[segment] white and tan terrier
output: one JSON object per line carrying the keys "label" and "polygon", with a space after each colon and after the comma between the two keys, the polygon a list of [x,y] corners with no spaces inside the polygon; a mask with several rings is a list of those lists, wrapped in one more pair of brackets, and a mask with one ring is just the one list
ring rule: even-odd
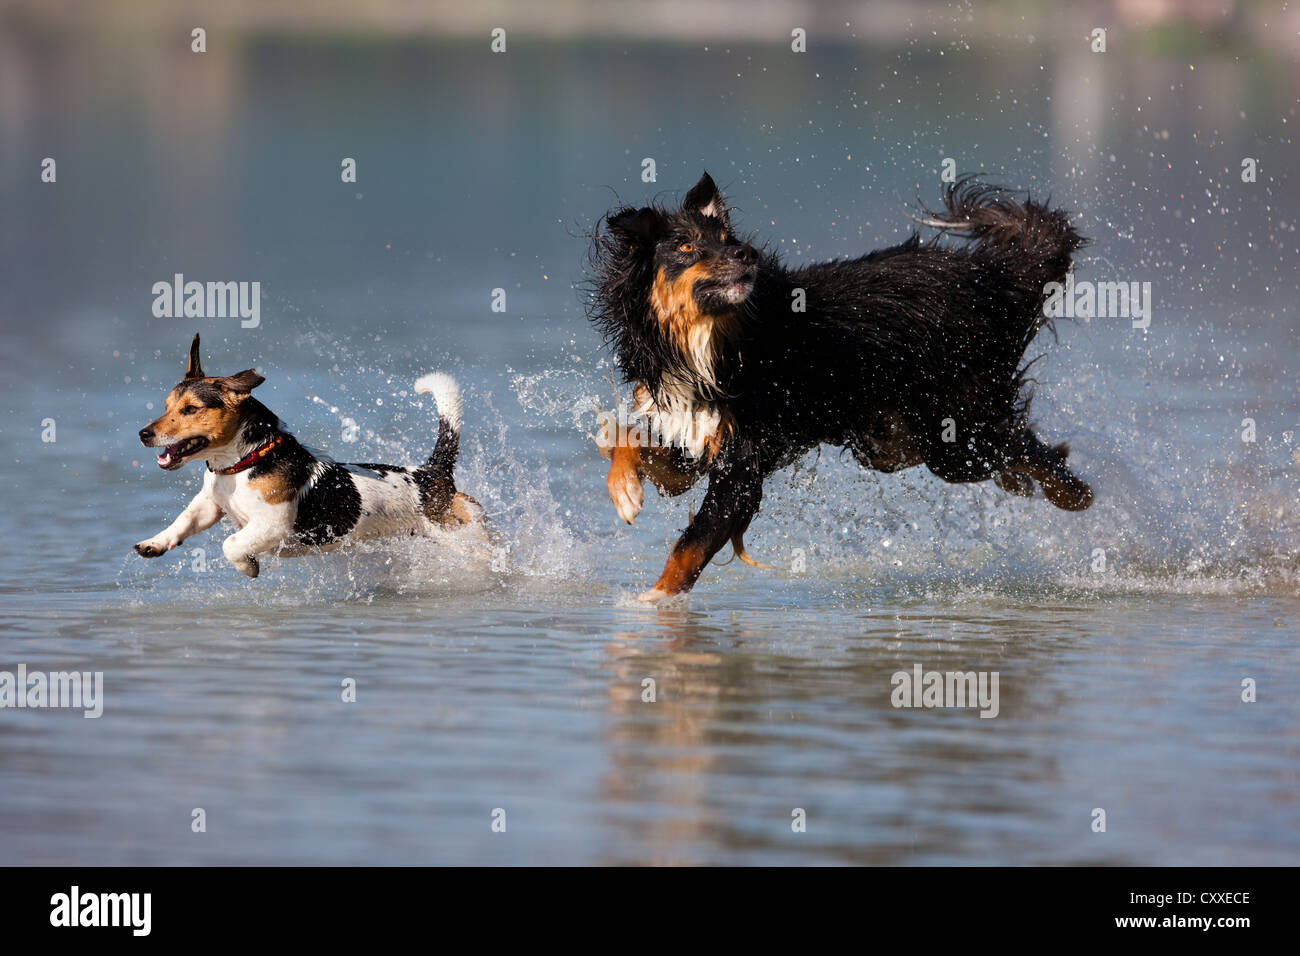
{"label": "white and tan terrier", "polygon": [[144,558],[158,557],[227,516],[237,528],[223,543],[224,556],[249,578],[259,574],[259,555],[297,556],[331,550],[351,541],[471,527],[482,540],[487,538],[483,510],[474,499],[455,490],[454,475],[462,416],[461,392],[452,377],[437,372],[417,379],[414,391],[432,394],[437,405],[439,432],[435,447],[425,464],[411,468],[380,464],[343,464],[310,452],[285,430],[278,417],[250,394],[265,378],[252,369],[223,377],[207,377],[200,366],[198,334],[192,341],[185,378],[165,397],[165,413],[139,432],[143,446],[164,448],[156,460],[162,469],[172,471],[195,459],[208,463],[202,490],[167,529],[133,547]]}

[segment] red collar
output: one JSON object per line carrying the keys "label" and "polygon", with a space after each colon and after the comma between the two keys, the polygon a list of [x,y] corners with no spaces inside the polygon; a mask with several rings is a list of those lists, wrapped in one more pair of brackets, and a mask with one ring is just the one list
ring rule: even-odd
{"label": "red collar", "polygon": [[269,441],[256,449],[232,466],[221,469],[208,469],[219,475],[232,475],[250,468],[282,443],[284,439],[284,435],[278,434]]}

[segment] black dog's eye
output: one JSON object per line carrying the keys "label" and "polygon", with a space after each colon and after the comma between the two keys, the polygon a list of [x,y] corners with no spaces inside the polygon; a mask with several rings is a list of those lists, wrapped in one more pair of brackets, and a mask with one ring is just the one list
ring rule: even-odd
{"label": "black dog's eye", "polygon": [[198,406],[187,406],[181,410],[181,415],[191,415],[196,413],[200,410]]}
{"label": "black dog's eye", "polygon": [[680,244],[678,248],[679,252],[686,253],[688,254],[694,252],[695,246],[693,242],[687,241]]}

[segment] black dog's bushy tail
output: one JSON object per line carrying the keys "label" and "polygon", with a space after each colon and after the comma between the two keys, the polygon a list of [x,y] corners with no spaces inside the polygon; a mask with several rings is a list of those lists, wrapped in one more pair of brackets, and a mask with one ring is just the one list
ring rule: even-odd
{"label": "black dog's bushy tail", "polygon": [[[993,404],[1008,402],[1013,430],[1026,428],[1032,393],[1024,356],[1034,338],[1045,325],[1051,328],[1051,319],[1044,313],[1051,283],[1065,283],[1074,252],[1088,241],[1075,230],[1066,212],[1028,198],[1020,199],[1006,189],[977,181],[974,176],[964,176],[943,190],[943,209],[936,213],[926,208],[919,222],[970,241],[966,251],[976,268],[961,291],[975,313],[971,327],[977,336],[968,346],[985,373],[985,381],[998,386],[999,398]],[[1062,470],[1067,448],[1052,449],[1052,460],[1044,463],[1045,474]]]}
{"label": "black dog's bushy tail", "polygon": [[979,250],[1012,258],[1017,272],[1040,286],[1063,281],[1070,266],[1072,254],[1088,241],[1075,230],[1066,212],[1029,199],[1020,202],[1006,189],[977,181],[976,177],[968,175],[945,187],[943,198],[944,209],[937,213],[927,209],[920,223],[974,240]]}

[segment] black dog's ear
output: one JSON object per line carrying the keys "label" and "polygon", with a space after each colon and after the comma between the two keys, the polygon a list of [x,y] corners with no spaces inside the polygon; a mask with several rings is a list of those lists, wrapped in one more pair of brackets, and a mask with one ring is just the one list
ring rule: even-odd
{"label": "black dog's ear", "polygon": [[665,219],[657,210],[650,207],[643,207],[639,210],[629,207],[622,210],[608,219],[609,229],[627,238],[647,246],[653,246],[665,232]]}
{"label": "black dog's ear", "polygon": [[729,217],[723,198],[712,178],[706,171],[696,185],[687,193],[682,205],[683,210],[697,212],[704,216],[720,219],[729,229]]}
{"label": "black dog's ear", "polygon": [[197,332],[193,339],[190,347],[186,372],[184,378],[189,379],[201,378],[205,377],[204,373],[201,367],[199,355],[199,348],[200,338]]}
{"label": "black dog's ear", "polygon": [[264,377],[257,373],[255,369],[249,369],[223,379],[221,384],[238,393],[248,393],[265,381]]}

